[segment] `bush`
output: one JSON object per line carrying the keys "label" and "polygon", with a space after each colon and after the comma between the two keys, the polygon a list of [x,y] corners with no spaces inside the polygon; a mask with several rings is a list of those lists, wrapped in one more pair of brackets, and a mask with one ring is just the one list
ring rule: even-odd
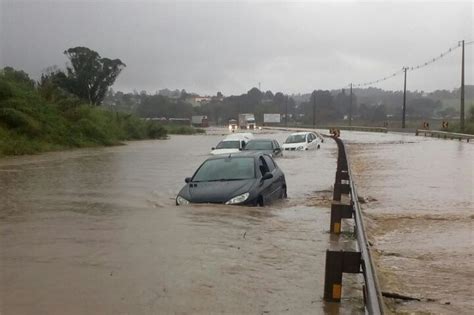
{"label": "bush", "polygon": [[174,134],[189,135],[197,133],[205,133],[205,130],[203,129],[197,129],[189,126],[179,125],[166,125],[166,130],[167,130],[169,134]]}
{"label": "bush", "polygon": [[31,116],[16,109],[12,108],[0,108],[0,123],[2,123],[8,127],[14,129],[20,129],[26,133],[33,135],[37,134],[40,130],[40,126],[38,122],[34,120]]}
{"label": "bush", "polygon": [[3,80],[0,80],[0,101],[7,99],[13,96],[13,92],[9,84]]}
{"label": "bush", "polygon": [[154,139],[160,139],[166,137],[167,133],[166,129],[161,125],[153,122],[149,122],[147,126],[147,134],[149,138]]}

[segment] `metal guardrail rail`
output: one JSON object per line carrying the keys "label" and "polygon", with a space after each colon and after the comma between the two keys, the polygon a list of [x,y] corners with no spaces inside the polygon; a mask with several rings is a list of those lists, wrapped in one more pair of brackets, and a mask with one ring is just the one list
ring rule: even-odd
{"label": "metal guardrail rail", "polygon": [[457,139],[461,140],[465,139],[468,143],[470,140],[474,140],[474,135],[459,133],[448,132],[444,131],[440,131],[424,129],[417,129],[415,134],[417,136],[421,134],[425,136],[429,136],[434,137],[448,139]]}
{"label": "metal guardrail rail", "polygon": [[375,127],[355,126],[329,126],[327,127],[319,127],[317,128],[324,129],[335,129],[351,131],[355,131],[374,132],[378,132],[387,133],[388,131],[389,130],[385,127]]}
{"label": "metal guardrail rail", "polygon": [[[331,137],[336,141],[338,148],[338,155],[336,177],[331,208],[331,224],[330,229],[331,233],[337,234],[341,233],[341,218],[354,218],[357,243],[357,251],[335,251],[327,250],[326,257],[324,299],[327,301],[332,301],[339,302],[341,298],[342,286],[342,273],[362,273],[364,280],[363,292],[366,313],[371,314],[384,314],[383,300],[374,265],[370,251],[370,247],[365,230],[362,214],[358,199],[356,187],[353,180],[350,166],[350,162],[347,156],[344,144],[338,137]],[[341,199],[343,194],[347,194],[350,200],[348,203]]]}

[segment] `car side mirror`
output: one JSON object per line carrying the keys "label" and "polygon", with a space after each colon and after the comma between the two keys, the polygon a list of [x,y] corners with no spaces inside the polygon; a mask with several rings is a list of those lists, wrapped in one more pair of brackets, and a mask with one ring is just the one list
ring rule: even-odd
{"label": "car side mirror", "polygon": [[212,146],[211,151],[215,150],[215,147],[213,147]]}
{"label": "car side mirror", "polygon": [[187,183],[191,182],[191,178],[190,177],[186,177],[185,179],[185,183]]}
{"label": "car side mirror", "polygon": [[268,172],[264,174],[262,178],[262,182],[263,181],[273,178],[273,174]]}

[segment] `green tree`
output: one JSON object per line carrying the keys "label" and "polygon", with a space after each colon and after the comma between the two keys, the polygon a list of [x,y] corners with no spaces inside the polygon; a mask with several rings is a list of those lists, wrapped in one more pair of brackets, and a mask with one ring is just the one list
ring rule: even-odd
{"label": "green tree", "polygon": [[100,105],[104,98],[108,90],[113,84],[122,70],[126,65],[119,59],[102,58],[98,53],[86,47],[75,47],[67,50],[63,53],[69,58],[70,63],[67,67],[65,73],[61,71],[56,74],[56,80],[62,88],[72,93],[94,105]]}

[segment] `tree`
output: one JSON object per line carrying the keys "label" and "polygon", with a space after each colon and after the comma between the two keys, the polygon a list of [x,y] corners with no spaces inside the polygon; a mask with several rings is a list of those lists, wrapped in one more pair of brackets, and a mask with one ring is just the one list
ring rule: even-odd
{"label": "tree", "polygon": [[0,71],[0,75],[2,75],[5,79],[14,81],[25,85],[32,88],[35,86],[35,81],[31,79],[27,73],[21,70],[15,70],[14,68],[6,66],[1,70]]}
{"label": "tree", "polygon": [[93,105],[100,105],[104,98],[108,90],[113,84],[120,73],[126,65],[119,59],[102,58],[98,53],[86,47],[75,47],[67,50],[63,53],[69,58],[70,63],[66,68],[66,73],[61,71],[56,76],[57,81],[61,87]]}

